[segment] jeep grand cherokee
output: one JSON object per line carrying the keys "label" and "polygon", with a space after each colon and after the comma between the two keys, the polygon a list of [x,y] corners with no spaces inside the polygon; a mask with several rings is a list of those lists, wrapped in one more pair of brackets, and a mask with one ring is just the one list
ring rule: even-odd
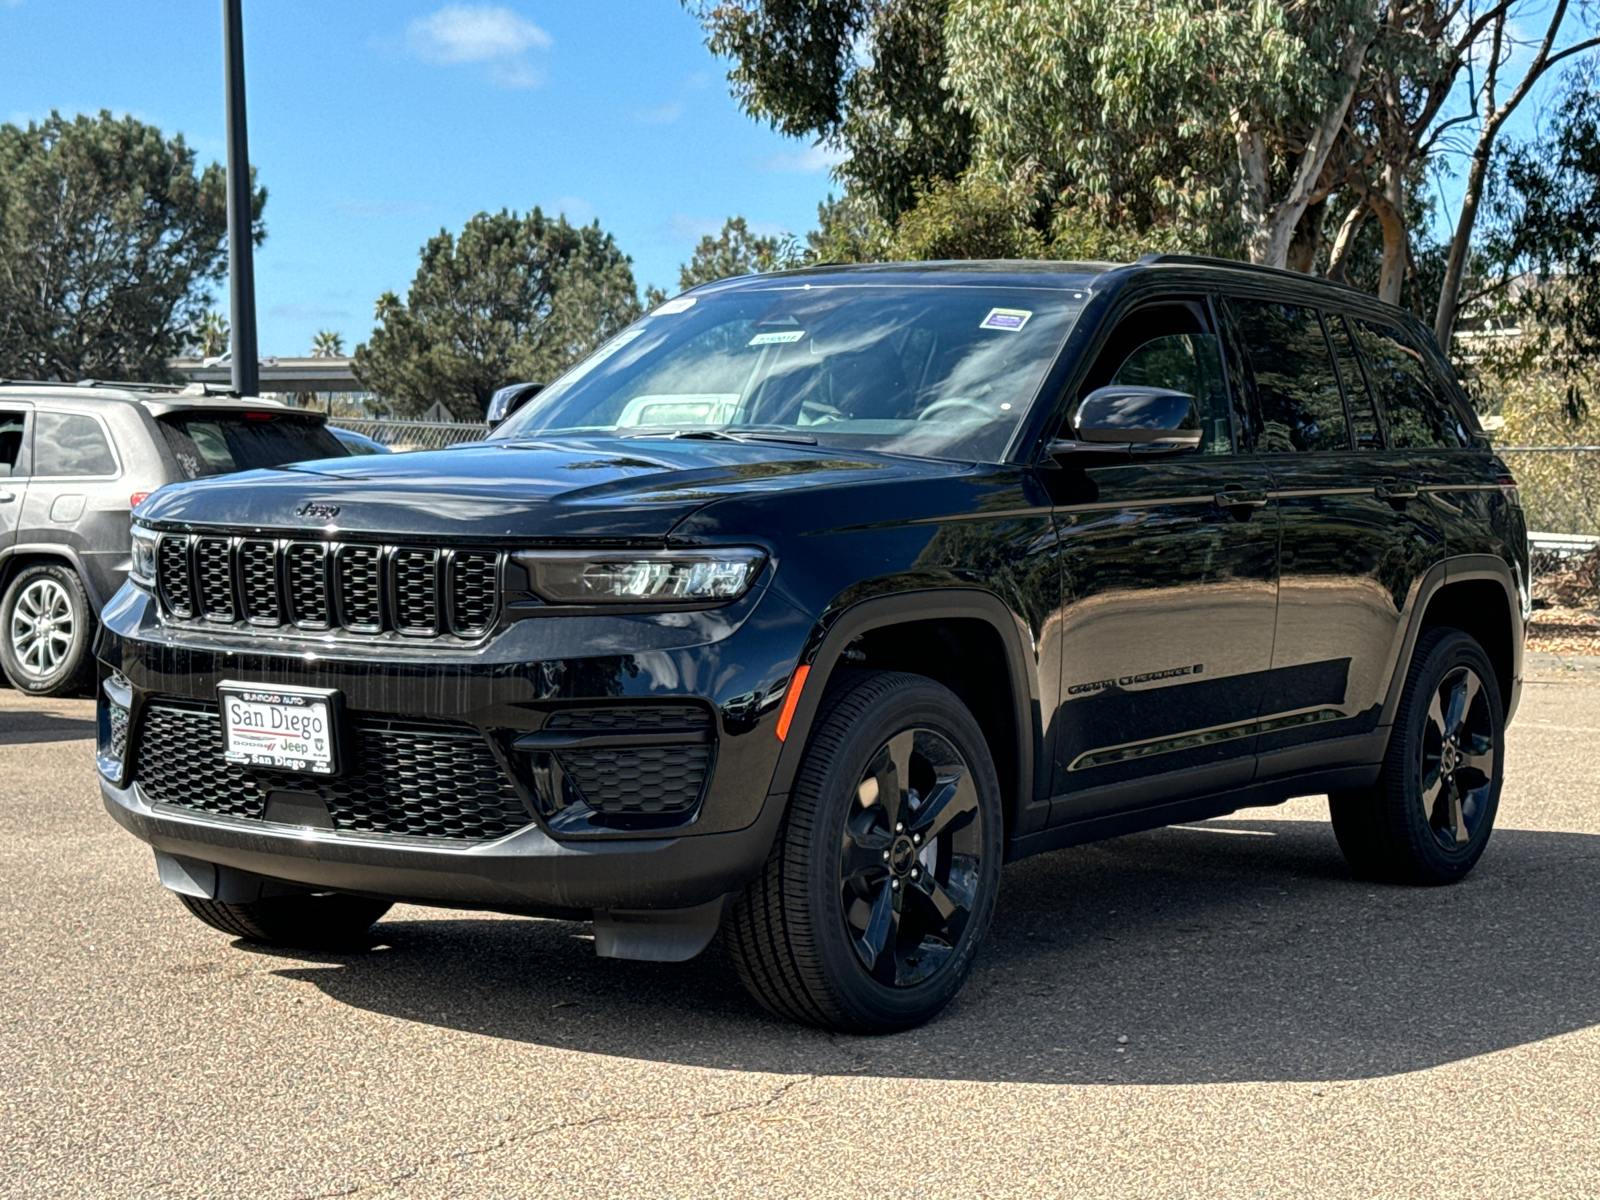
{"label": "jeep grand cherokee", "polygon": [[743,981],[765,1006],[798,1020],[851,1031],[902,1028],[935,1014],[961,986],[994,908],[1002,863],[1058,847],[1327,792],[1339,845],[1361,876],[1428,884],[1461,879],[1483,853],[1497,811],[1506,723],[1517,704],[1527,597],[1526,539],[1514,482],[1487,443],[1446,362],[1418,322],[1351,289],[1266,269],[1165,256],[1122,267],[1005,262],[818,268],[715,283],[663,304],[541,392],[480,444],[400,458],[333,461],[166,488],[137,513],[133,579],[106,609],[100,645],[99,765],[109,813],[154,849],[160,879],[200,920],[243,938],[298,945],[356,938],[396,900],[592,920],[599,955],[681,961],[721,932]]}

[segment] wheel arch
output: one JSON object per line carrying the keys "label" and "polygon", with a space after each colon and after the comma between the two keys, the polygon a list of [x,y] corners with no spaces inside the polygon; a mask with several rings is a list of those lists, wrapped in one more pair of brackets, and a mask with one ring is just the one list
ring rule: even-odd
{"label": "wheel arch", "polygon": [[4,592],[18,573],[33,565],[57,565],[69,567],[76,574],[93,610],[92,615],[97,615],[103,606],[104,597],[100,596],[81,558],[70,546],[56,543],[18,545],[8,548],[0,560],[0,593]]}
{"label": "wheel arch", "polygon": [[1403,648],[1392,678],[1383,712],[1382,725],[1392,724],[1419,637],[1426,628],[1440,626],[1460,629],[1474,637],[1483,647],[1493,666],[1507,723],[1511,720],[1520,697],[1523,668],[1524,630],[1522,592],[1507,561],[1487,554],[1452,558],[1435,565],[1422,579],[1414,602]]}
{"label": "wheel arch", "polygon": [[[900,594],[857,602],[820,623],[800,661],[810,668],[775,770],[771,792],[786,793],[791,788],[823,698],[842,672],[857,666],[923,675],[949,687],[968,707],[983,732],[1001,784],[1007,838],[1036,792],[1042,743],[1038,680],[1025,627],[996,595],[978,590],[951,589]],[[916,653],[919,641],[930,648],[922,658]]]}

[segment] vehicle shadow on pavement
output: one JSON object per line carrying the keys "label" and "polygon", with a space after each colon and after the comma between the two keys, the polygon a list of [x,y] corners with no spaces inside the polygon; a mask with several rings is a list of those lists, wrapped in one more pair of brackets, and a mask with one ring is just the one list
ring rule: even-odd
{"label": "vehicle shadow on pavement", "polygon": [[24,710],[0,711],[0,746],[93,739],[96,735],[96,725],[93,719],[67,717],[47,712]]}
{"label": "vehicle shadow on pavement", "polygon": [[1373,886],[1351,878],[1326,823],[1237,819],[1200,829],[1167,829],[1033,859],[1006,869],[996,918],[965,990],[945,1013],[920,1030],[879,1038],[832,1035],[772,1018],[745,996],[719,946],[687,964],[659,965],[596,959],[584,924],[458,917],[385,921],[376,928],[387,950],[361,955],[291,955],[303,964],[280,971],[356,1008],[494,1037],[634,1059],[761,1071],[1055,1083],[1171,1084],[1364,1078],[1424,1069],[1578,1030],[1600,1020],[1600,836],[1500,829],[1476,872],[1463,885],[1430,889]]}

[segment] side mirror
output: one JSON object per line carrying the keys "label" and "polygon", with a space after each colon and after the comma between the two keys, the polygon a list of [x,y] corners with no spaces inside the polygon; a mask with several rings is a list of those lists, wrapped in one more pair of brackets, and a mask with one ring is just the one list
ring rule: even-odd
{"label": "side mirror", "polygon": [[1053,442],[1048,451],[1054,458],[1109,457],[1139,458],[1198,450],[1203,434],[1198,402],[1192,395],[1167,389],[1113,384],[1091,392],[1079,405],[1075,440]]}
{"label": "side mirror", "polygon": [[486,423],[491,430],[499,425],[541,391],[545,385],[541,383],[531,383],[525,382],[502,387],[493,393],[486,415]]}

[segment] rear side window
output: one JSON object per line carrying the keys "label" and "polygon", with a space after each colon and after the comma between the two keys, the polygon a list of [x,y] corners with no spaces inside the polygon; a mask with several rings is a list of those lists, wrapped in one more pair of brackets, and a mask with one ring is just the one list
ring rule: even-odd
{"label": "rear side window", "polygon": [[1335,354],[1344,386],[1346,403],[1356,448],[1362,450],[1382,449],[1383,442],[1373,400],[1350,336],[1346,318],[1338,314],[1324,313],[1324,320]]}
{"label": "rear side window", "polygon": [[1354,332],[1372,388],[1384,411],[1391,449],[1460,448],[1470,440],[1458,416],[1428,370],[1421,353],[1400,330],[1364,320],[1354,321]]}
{"label": "rear side window", "polygon": [[1272,301],[1230,298],[1229,304],[1248,365],[1247,381],[1254,393],[1255,450],[1260,453],[1347,451],[1349,444],[1343,401],[1319,315],[1315,309]]}
{"label": "rear side window", "polygon": [[322,423],[292,416],[200,413],[183,413],[158,419],[165,439],[186,480],[261,468],[275,468],[299,461],[348,455],[340,442]]}
{"label": "rear side window", "polygon": [[116,462],[101,425],[88,415],[41,412],[35,418],[33,477],[70,477],[115,475],[117,471]]}
{"label": "rear side window", "polygon": [[25,466],[22,460],[22,455],[26,418],[26,413],[17,411],[0,411],[0,479],[22,474]]}

